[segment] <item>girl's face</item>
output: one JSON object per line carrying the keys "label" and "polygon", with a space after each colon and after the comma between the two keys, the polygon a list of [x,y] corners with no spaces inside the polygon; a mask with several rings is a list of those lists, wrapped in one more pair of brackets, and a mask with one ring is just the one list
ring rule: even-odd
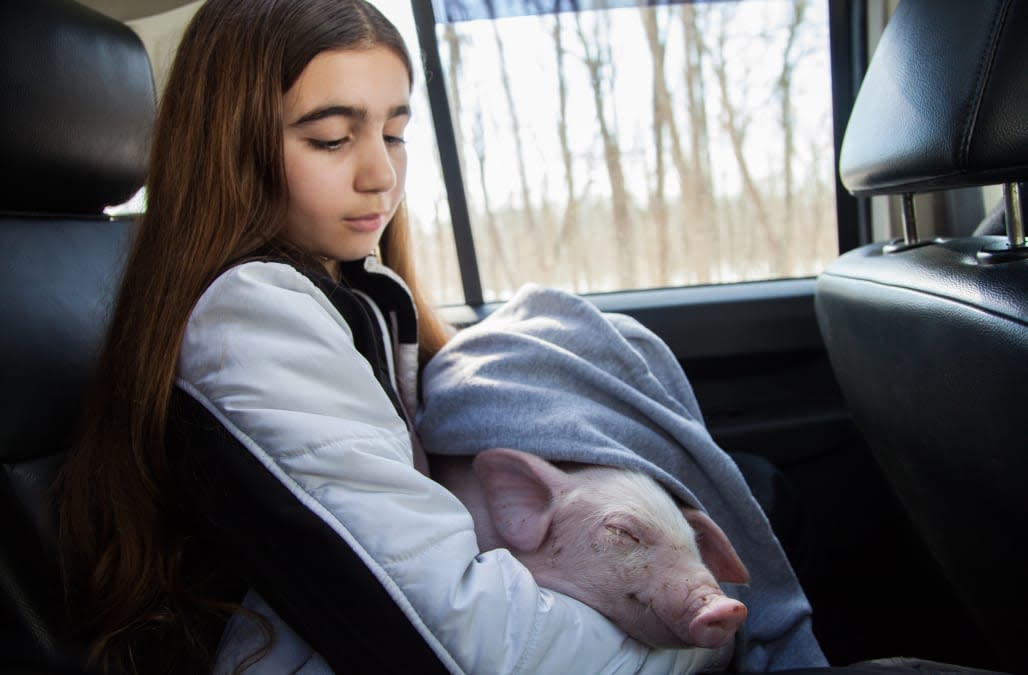
{"label": "girl's face", "polygon": [[290,242],[323,261],[330,274],[337,278],[339,262],[363,258],[375,249],[387,223],[392,219],[403,197],[406,168],[406,153],[403,137],[409,117],[409,75],[401,58],[384,46],[363,50],[335,50],[322,52],[311,61],[284,96],[284,159],[289,198],[285,236]]}

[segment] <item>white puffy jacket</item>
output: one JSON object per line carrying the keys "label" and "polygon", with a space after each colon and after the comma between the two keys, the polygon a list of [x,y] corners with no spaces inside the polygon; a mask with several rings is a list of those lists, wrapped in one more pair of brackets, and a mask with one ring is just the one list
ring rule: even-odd
{"label": "white puffy jacket", "polygon": [[[333,289],[281,262],[247,262],[225,272],[203,293],[190,318],[181,351],[177,387],[193,410],[191,427],[200,440],[187,444],[207,482],[195,491],[214,526],[251,591],[245,604],[267,616],[277,631],[269,653],[246,673],[402,671],[413,672],[569,674],[574,673],[682,673],[711,669],[716,655],[708,650],[652,650],[632,640],[601,615],[576,600],[537,586],[529,572],[504,549],[479,553],[469,513],[455,497],[415,468],[411,436],[403,413],[415,403],[416,351],[409,294],[395,274],[371,258],[345,267],[346,288]],[[263,640],[253,622],[236,617],[223,637],[217,670],[228,672]]]}

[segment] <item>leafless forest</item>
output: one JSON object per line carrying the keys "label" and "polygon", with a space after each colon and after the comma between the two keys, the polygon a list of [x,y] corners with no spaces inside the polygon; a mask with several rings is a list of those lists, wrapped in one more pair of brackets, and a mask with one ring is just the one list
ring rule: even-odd
{"label": "leafless forest", "polygon": [[[638,7],[441,25],[438,33],[486,300],[503,299],[529,280],[577,292],[731,282],[814,275],[836,254],[830,90],[825,9],[821,0],[762,0],[647,6]],[[421,273],[438,301],[462,301],[445,193],[441,188],[427,205],[410,200]]]}

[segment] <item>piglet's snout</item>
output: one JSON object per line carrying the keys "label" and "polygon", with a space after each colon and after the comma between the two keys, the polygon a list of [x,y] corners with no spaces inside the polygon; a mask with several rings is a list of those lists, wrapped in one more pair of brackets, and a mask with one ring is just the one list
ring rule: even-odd
{"label": "piglet's snout", "polygon": [[744,604],[736,600],[723,595],[715,594],[708,597],[706,602],[698,611],[689,624],[688,630],[690,643],[698,647],[711,648],[719,648],[728,643],[745,620],[748,612]]}

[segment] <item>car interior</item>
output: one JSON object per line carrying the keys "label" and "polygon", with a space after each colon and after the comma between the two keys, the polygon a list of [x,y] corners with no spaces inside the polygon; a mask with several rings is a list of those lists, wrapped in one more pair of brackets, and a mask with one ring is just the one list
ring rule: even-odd
{"label": "car interior", "polygon": [[[1028,247],[1023,220],[1028,197],[1028,6],[1025,0],[900,0],[859,79],[833,83],[839,137],[838,178],[853,211],[867,210],[871,196],[896,195],[903,207],[903,237],[873,240],[870,232],[840,243],[840,255],[815,279],[690,289],[687,294],[619,293],[594,297],[601,310],[626,312],[666,339],[689,376],[716,441],[732,454],[773,468],[746,472],[814,608],[814,631],[834,669],[855,672],[943,671],[942,663],[991,671],[1027,673],[1028,595],[1021,577],[1028,566],[1028,501],[1020,491],[1028,477],[1023,409],[1028,371]],[[85,674],[82,643],[64,617],[51,487],[73,436],[77,411],[97,353],[136,221],[131,215],[108,215],[104,207],[125,202],[145,183],[147,152],[157,96],[150,59],[139,37],[123,21],[71,0],[5,0],[0,6],[0,145],[0,317],[0,360],[5,392],[0,419],[0,506],[5,514],[0,547],[0,671]],[[913,195],[1002,185],[1003,201],[986,216],[943,227],[916,212]],[[862,0],[828,2],[833,18],[862,17]],[[489,307],[473,304],[453,310],[465,324],[485,314]],[[891,656],[923,659],[920,667],[899,661],[873,667],[850,665]],[[861,59],[858,45],[841,43],[847,58]]]}

